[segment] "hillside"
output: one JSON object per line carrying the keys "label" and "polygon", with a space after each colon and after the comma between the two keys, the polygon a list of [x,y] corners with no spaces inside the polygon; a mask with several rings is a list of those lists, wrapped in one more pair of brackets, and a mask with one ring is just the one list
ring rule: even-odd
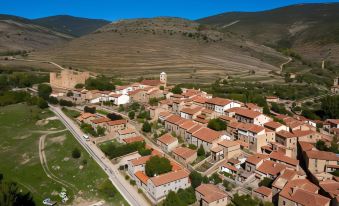
{"label": "hillside", "polygon": [[54,61],[62,65],[103,73],[119,75],[123,72],[125,78],[134,78],[142,76],[148,77],[158,75],[160,71],[166,71],[169,75],[170,81],[175,82],[181,82],[185,81],[196,82],[210,82],[214,79],[226,77],[226,75],[243,73],[247,74],[252,70],[256,71],[256,75],[267,77],[269,72],[273,70],[279,70],[279,65],[286,60],[282,55],[269,48],[252,43],[229,33],[223,33],[201,25],[199,23],[183,19],[175,18],[155,18],[151,19],[137,19],[114,22],[99,29],[94,33],[77,38],[66,44],[44,52],[40,52],[30,55],[34,58],[46,59]]}
{"label": "hillside", "polygon": [[99,19],[92,19],[76,17],[65,15],[58,15],[56,16],[52,16],[31,20],[36,24],[45,27],[58,32],[71,35],[77,37],[85,35],[91,33],[101,27],[111,22],[108,21]]}
{"label": "hillside", "polygon": [[34,50],[43,49],[53,45],[60,44],[66,42],[72,38],[67,35],[59,33],[49,29],[33,24],[33,22],[28,19],[23,18],[14,16],[6,15],[0,15],[0,53],[4,54],[10,51],[24,51],[22,50],[30,51]]}
{"label": "hillside", "polygon": [[210,25],[218,26],[224,31],[235,33],[258,43],[280,48],[291,48],[308,60],[319,63],[324,59],[339,64],[339,34],[339,3],[330,3],[328,4],[302,4],[290,6],[262,12],[238,12],[226,13],[201,19],[197,22]]}

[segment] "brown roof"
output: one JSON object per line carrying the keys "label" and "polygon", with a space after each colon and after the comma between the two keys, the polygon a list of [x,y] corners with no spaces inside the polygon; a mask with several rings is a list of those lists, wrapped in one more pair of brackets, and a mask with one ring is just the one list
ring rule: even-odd
{"label": "brown roof", "polygon": [[132,137],[123,139],[124,142],[128,144],[131,143],[137,142],[141,142],[144,141],[144,138],[140,136],[135,136],[137,137]]}
{"label": "brown roof", "polygon": [[161,136],[162,137],[157,138],[157,141],[159,141],[164,144],[167,145],[168,145],[175,142],[176,140],[177,142],[177,138],[173,137],[171,134],[167,133]]}
{"label": "brown roof", "polygon": [[308,151],[313,149],[314,148],[315,148],[312,144],[308,142],[298,141],[299,144],[303,152],[304,151]]}
{"label": "brown roof", "polygon": [[116,120],[107,122],[108,127],[109,126],[113,126],[118,125],[127,124],[127,120],[123,119],[119,120]]}
{"label": "brown roof", "polygon": [[246,131],[249,131],[257,134],[258,133],[264,130],[265,130],[265,128],[261,126],[249,123],[243,123],[245,124],[240,124],[238,128],[238,129]]}
{"label": "brown roof", "polygon": [[257,105],[253,103],[246,103],[245,106],[250,109],[260,109],[262,108]]}
{"label": "brown roof", "polygon": [[309,150],[311,151],[306,151],[306,156],[311,159],[317,159],[326,160],[335,161],[339,161],[339,155],[338,157],[335,153],[323,151]]}
{"label": "brown roof", "polygon": [[333,124],[339,124],[339,119],[328,119],[325,121]]}
{"label": "brown roof", "polygon": [[219,119],[226,121],[237,121],[235,118],[224,115],[220,116],[219,115]]}
{"label": "brown roof", "polygon": [[221,136],[221,133],[205,127],[202,128],[196,132],[195,132],[191,135],[201,140],[206,142],[211,143],[216,140]]}
{"label": "brown roof", "polygon": [[257,117],[262,114],[262,113],[255,111],[243,108],[237,108],[239,109],[235,110],[236,115],[242,116],[248,118],[253,119]]}
{"label": "brown roof", "polygon": [[146,164],[146,163],[151,157],[151,155],[147,155],[149,156],[144,156],[134,159],[130,160],[131,164],[135,166],[140,165]]}
{"label": "brown roof", "polygon": [[96,117],[96,115],[91,113],[82,113],[78,118],[77,116],[78,119],[82,121],[82,120],[92,117]]}
{"label": "brown roof", "polygon": [[197,131],[199,130],[204,126],[202,126],[198,124],[193,127],[187,130],[187,132],[192,134]]}
{"label": "brown roof", "polygon": [[296,179],[288,182],[279,195],[299,204],[306,206],[323,206],[329,203],[329,199],[317,194],[317,192],[319,188],[308,180],[306,179]]}
{"label": "brown roof", "polygon": [[216,105],[223,106],[231,103],[232,102],[231,100],[217,97],[209,99],[206,101],[206,103]]}
{"label": "brown roof", "polygon": [[184,169],[182,170],[174,171],[167,173],[154,177],[150,178],[150,179],[157,188],[159,186],[165,184],[178,180],[186,178],[190,177],[189,176],[189,172]]}
{"label": "brown roof", "polygon": [[221,146],[217,146],[210,149],[211,152],[217,153],[223,150],[223,148]]}
{"label": "brown roof", "polygon": [[145,91],[141,89],[136,89],[136,90],[128,92],[129,95],[134,95],[140,92],[141,92]]}
{"label": "brown roof", "polygon": [[266,160],[257,168],[257,172],[258,171],[265,174],[269,174],[273,176],[277,175],[279,173],[283,170],[286,169],[286,166],[282,164],[274,162],[270,160]]}
{"label": "brown roof", "polygon": [[163,111],[165,112],[161,112],[160,111],[159,116],[167,117],[173,114],[167,111]]}
{"label": "brown roof", "polygon": [[295,135],[289,132],[282,130],[278,132],[277,131],[276,136],[277,136],[285,139],[297,137]]}
{"label": "brown roof", "polygon": [[293,170],[295,169],[288,168],[286,169],[282,172],[283,173],[279,175],[272,184],[272,186],[277,188],[282,189],[287,183],[289,181],[293,179],[297,176],[297,171]]}
{"label": "brown roof", "polygon": [[237,171],[239,170],[236,168],[236,167],[225,162],[220,166],[223,167],[224,167],[236,172]]}
{"label": "brown roof", "polygon": [[204,199],[207,203],[211,203],[216,201],[227,197],[227,194],[223,191],[221,190],[216,186],[212,184],[202,184],[194,190],[196,190],[196,191],[202,195],[202,199]]}
{"label": "brown roof", "polygon": [[227,140],[224,140],[218,143],[218,144],[224,147],[227,147],[225,148],[236,146],[241,144],[237,143],[239,142]]}
{"label": "brown roof", "polygon": [[250,163],[254,165],[257,165],[260,161],[268,158],[268,155],[260,154],[253,154],[255,155],[249,156],[246,160],[246,162]]}
{"label": "brown roof", "polygon": [[198,107],[192,108],[191,108],[188,107],[184,108],[180,111],[187,114],[193,115],[201,111],[202,111],[203,108],[202,107]]}
{"label": "brown roof", "polygon": [[208,120],[201,118],[197,118],[193,119],[195,122],[203,124],[207,124],[208,122]]}
{"label": "brown roof", "polygon": [[310,130],[304,130],[306,131],[300,130],[294,130],[292,133],[297,137],[301,137],[317,133],[316,131]]}
{"label": "brown roof", "polygon": [[196,151],[188,148],[186,147],[178,147],[174,149],[173,148],[172,152],[177,155],[183,158],[184,159],[186,159],[192,156],[196,153]]}
{"label": "brown roof", "polygon": [[177,125],[183,121],[184,120],[186,120],[177,115],[172,115],[170,116],[168,118],[167,117],[165,121],[166,121],[173,124],[177,124]]}
{"label": "brown roof", "polygon": [[180,125],[180,128],[182,128],[186,130],[187,130],[194,127],[197,123],[194,122],[190,120],[187,121]]}
{"label": "brown roof", "polygon": [[97,124],[103,123],[111,121],[109,118],[105,117],[101,117],[96,119],[91,120],[92,123]]}
{"label": "brown roof", "polygon": [[266,127],[274,130],[284,125],[278,122],[272,121],[269,122],[265,123],[264,126]]}
{"label": "brown roof", "polygon": [[140,84],[144,85],[153,86],[157,86],[163,83],[159,80],[146,80],[148,79],[141,81]]}
{"label": "brown roof", "polygon": [[141,171],[137,171],[135,174],[135,175],[143,184],[147,185],[147,181],[149,178],[145,173]]}
{"label": "brown roof", "polygon": [[284,155],[285,154],[278,152],[274,151],[269,155],[270,159],[275,160],[281,161],[286,163],[290,165],[297,166],[299,163],[300,162],[296,159],[294,159]]}
{"label": "brown roof", "polygon": [[339,182],[338,182],[334,180],[324,180],[326,181],[321,181],[319,184],[319,185],[325,192],[329,193],[329,194],[332,198],[339,197]]}
{"label": "brown roof", "polygon": [[271,196],[272,194],[272,189],[264,186],[262,186],[260,187],[255,189],[254,192],[261,194],[267,197]]}
{"label": "brown roof", "polygon": [[201,104],[205,104],[205,103],[207,100],[207,98],[199,96],[195,96],[197,97],[193,97],[191,100],[194,102]]}
{"label": "brown roof", "polygon": [[137,133],[135,132],[137,131],[131,128],[126,128],[128,129],[118,130],[118,132],[120,135],[124,135],[133,133]]}

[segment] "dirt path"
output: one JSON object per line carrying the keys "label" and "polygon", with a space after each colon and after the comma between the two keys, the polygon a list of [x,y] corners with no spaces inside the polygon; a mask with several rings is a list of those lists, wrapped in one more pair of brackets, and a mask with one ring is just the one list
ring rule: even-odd
{"label": "dirt path", "polygon": [[283,62],[280,66],[280,73],[284,72],[283,71],[284,66],[291,62],[293,59],[290,57],[288,57],[288,61],[284,63]]}
{"label": "dirt path", "polygon": [[[45,149],[45,140],[48,134],[51,134],[49,133],[42,135],[39,140],[39,152],[40,162],[43,169],[47,176],[47,177],[69,189],[72,190],[72,191],[74,195],[76,194],[75,192],[79,190],[73,185],[59,178],[53,174],[50,170],[48,166],[46,157],[44,149]],[[56,131],[59,132],[61,131]]]}

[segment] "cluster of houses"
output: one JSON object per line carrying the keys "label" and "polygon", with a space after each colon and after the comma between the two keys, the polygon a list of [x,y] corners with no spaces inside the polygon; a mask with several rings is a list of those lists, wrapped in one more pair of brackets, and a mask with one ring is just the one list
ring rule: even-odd
{"label": "cluster of houses", "polygon": [[[156,140],[163,153],[153,149],[152,155],[131,159],[128,163],[128,173],[136,182],[138,187],[142,189],[154,202],[159,202],[171,191],[188,188],[190,184],[188,167],[184,167],[197,160],[197,151],[187,145],[192,145],[196,148],[202,147],[210,156],[212,162],[221,163],[218,171],[228,173],[237,181],[244,182],[254,179],[261,180],[269,177],[273,182],[271,187],[262,186],[252,190],[252,195],[264,201],[271,201],[280,206],[309,205],[323,206],[338,205],[339,195],[339,178],[331,174],[339,168],[339,155],[326,151],[320,151],[313,146],[319,139],[330,145],[334,135],[339,134],[339,119],[330,119],[323,122],[323,130],[319,131],[316,126],[318,122],[313,121],[300,116],[289,116],[277,114],[273,117],[263,114],[263,109],[254,103],[244,103],[228,99],[215,97],[203,91],[194,89],[183,89],[183,94],[173,94],[167,86],[167,77],[165,73],[160,73],[160,80],[147,80],[127,86],[117,87],[115,92],[89,91],[84,90],[77,92],[73,91],[73,97],[75,101],[83,101],[89,103],[95,103],[110,101],[117,105],[125,104],[131,102],[143,103],[150,112],[152,120],[162,122],[167,133],[161,136]],[[99,125],[116,134],[120,142],[128,143],[143,140],[134,130],[127,127],[127,120],[118,120],[112,121],[107,118],[84,113],[77,120],[91,124],[94,128]],[[197,198],[204,205],[226,205],[227,199],[227,194],[214,185],[204,184],[196,189]],[[153,177],[148,177],[145,173],[145,164],[154,155],[164,156],[165,153],[170,154],[177,162],[171,161],[173,171]],[[226,130],[218,131],[208,128],[208,121],[219,118],[226,126]],[[147,104],[151,98],[163,99],[156,106],[151,106]],[[267,102],[276,102],[280,100],[272,97],[268,97]],[[180,144],[178,139],[183,139],[185,146]]]}

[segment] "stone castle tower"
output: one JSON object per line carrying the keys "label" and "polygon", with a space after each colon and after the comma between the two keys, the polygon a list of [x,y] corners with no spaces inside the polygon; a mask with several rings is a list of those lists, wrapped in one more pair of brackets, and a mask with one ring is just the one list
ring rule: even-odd
{"label": "stone castle tower", "polygon": [[334,83],[333,86],[338,86],[339,84],[339,77],[337,77],[334,79]]}
{"label": "stone castle tower", "polygon": [[53,72],[50,73],[50,84],[52,88],[69,89],[74,89],[75,85],[80,84],[85,84],[85,82],[90,76],[89,72],[80,72],[69,70],[63,70],[59,73]]}
{"label": "stone castle tower", "polygon": [[160,82],[164,84],[165,87],[167,84],[167,74],[165,72],[161,72],[163,73],[160,73]]}

